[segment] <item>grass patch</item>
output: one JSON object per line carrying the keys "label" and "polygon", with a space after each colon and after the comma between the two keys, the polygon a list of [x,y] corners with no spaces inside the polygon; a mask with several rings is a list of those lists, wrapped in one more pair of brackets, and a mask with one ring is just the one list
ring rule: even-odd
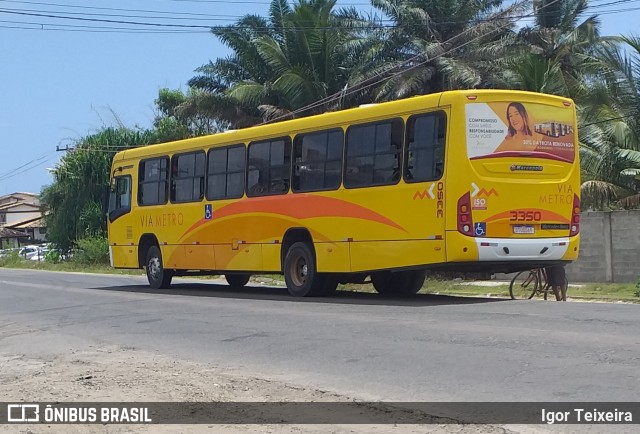
{"label": "grass patch", "polygon": [[589,299],[612,301],[627,301],[640,303],[640,297],[635,294],[636,288],[634,283],[587,283],[580,287],[575,288],[570,285],[568,292],[568,296],[579,297]]}
{"label": "grass patch", "polygon": [[[491,297],[509,298],[509,281],[465,281],[458,279],[451,280],[433,279],[427,279],[420,293],[456,296]],[[72,261],[55,262],[26,260],[16,255],[0,258],[0,267],[20,269],[30,269],[51,271],[74,272],[144,276],[144,271],[136,269],[115,269],[107,265],[90,265],[82,264]],[[613,302],[618,301],[640,303],[640,296],[639,289],[636,283],[586,283],[582,284],[570,284],[567,295],[571,299]],[[252,277],[253,282],[262,283],[272,285],[284,286],[284,278],[280,275],[257,275]],[[370,293],[375,293],[375,290],[371,284],[345,284],[339,286],[339,290]],[[220,276],[197,276],[204,279],[222,277]],[[553,300],[553,293],[548,294]]]}
{"label": "grass patch", "polygon": [[[578,284],[570,284],[567,293],[567,297],[575,299],[612,302],[617,301],[640,303],[640,298],[636,294],[637,289],[635,283],[582,283]],[[487,297],[502,297],[509,298],[509,281],[491,281],[492,286],[486,286],[480,282],[468,281],[441,281],[427,280],[421,292],[448,295],[470,296]],[[551,291],[548,296],[553,300],[554,296]]]}
{"label": "grass patch", "polygon": [[144,275],[144,270],[128,269],[115,269],[107,265],[100,264],[90,265],[81,264],[73,261],[54,262],[44,261],[38,261],[26,260],[18,256],[11,256],[0,258],[0,267],[4,268],[41,270],[52,271],[75,272],[93,273],[123,275]]}

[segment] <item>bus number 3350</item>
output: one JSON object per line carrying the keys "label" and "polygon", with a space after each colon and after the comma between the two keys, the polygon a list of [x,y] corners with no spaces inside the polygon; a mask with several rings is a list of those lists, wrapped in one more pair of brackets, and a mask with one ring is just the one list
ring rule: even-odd
{"label": "bus number 3350", "polygon": [[541,212],[537,211],[528,211],[520,210],[518,211],[510,211],[511,216],[509,221],[541,221]]}

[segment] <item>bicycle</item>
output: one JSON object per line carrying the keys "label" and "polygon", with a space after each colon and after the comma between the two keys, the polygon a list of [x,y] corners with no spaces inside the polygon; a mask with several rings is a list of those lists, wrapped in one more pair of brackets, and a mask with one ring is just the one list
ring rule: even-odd
{"label": "bicycle", "polygon": [[[531,299],[537,294],[543,296],[544,300],[547,300],[549,292],[555,296],[552,288],[548,281],[545,269],[543,268],[536,268],[536,269],[521,271],[514,276],[510,283],[509,292],[512,299]],[[568,285],[568,281],[565,277],[565,281],[563,290],[566,292]]]}

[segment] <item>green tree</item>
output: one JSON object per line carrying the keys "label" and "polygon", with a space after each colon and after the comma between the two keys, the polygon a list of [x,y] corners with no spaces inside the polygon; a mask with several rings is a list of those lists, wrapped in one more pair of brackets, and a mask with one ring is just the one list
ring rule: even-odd
{"label": "green tree", "polygon": [[599,33],[599,21],[596,15],[581,19],[588,7],[588,0],[538,0],[533,2],[534,10],[535,24],[521,29],[511,47],[515,54],[498,63],[502,72],[496,76],[495,83],[498,87],[517,89],[567,96],[577,99],[587,95],[585,84],[592,75],[598,75],[603,66],[598,55],[603,48],[614,43],[611,38],[602,38]]}
{"label": "green tree", "polygon": [[95,133],[79,139],[75,142],[74,150],[66,153],[52,172],[54,182],[42,190],[41,203],[49,211],[45,217],[48,239],[62,249],[70,250],[79,238],[88,237],[104,236],[106,232],[106,222],[103,205],[103,194],[109,182],[109,174],[113,155],[120,150],[156,143],[161,139],[154,130],[129,129],[122,127],[106,127]]}
{"label": "green tree", "polygon": [[346,84],[352,62],[358,59],[350,52],[350,44],[357,36],[352,24],[361,20],[355,9],[334,10],[336,0],[298,0],[293,6],[289,6],[286,0],[272,0],[268,18],[248,14],[233,25],[213,30],[214,34],[233,52],[229,57],[210,62],[196,70],[200,74],[188,81],[193,91],[178,108],[184,113],[199,114],[232,127],[242,127],[273,119],[279,119],[293,116],[293,112],[306,108],[302,115],[314,114],[342,106],[339,99],[328,104],[313,105],[318,101],[341,90]]}
{"label": "green tree", "polygon": [[420,94],[427,94],[451,89],[485,87],[490,85],[491,66],[499,57],[504,56],[514,36],[511,30],[516,16],[524,10],[523,3],[517,3],[503,10],[501,0],[461,1],[451,0],[372,0],[372,4],[382,15],[370,18],[371,33],[366,49],[362,49],[364,61],[350,79],[350,84],[354,89],[368,87],[372,88],[371,98],[378,101],[398,99]]}
{"label": "green tree", "polygon": [[191,88],[186,94],[179,90],[172,90],[164,88],[159,91],[158,97],[155,101],[157,113],[153,123],[158,135],[164,141],[169,141],[210,134],[223,130],[229,125],[209,116],[200,102],[205,93]]}
{"label": "green tree", "polygon": [[601,53],[601,58],[608,68],[589,82],[589,97],[579,106],[581,123],[580,133],[583,183],[582,196],[585,207],[597,209],[616,207],[632,208],[640,206],[640,37],[623,37],[619,39],[626,44],[628,54],[621,48],[608,48]]}

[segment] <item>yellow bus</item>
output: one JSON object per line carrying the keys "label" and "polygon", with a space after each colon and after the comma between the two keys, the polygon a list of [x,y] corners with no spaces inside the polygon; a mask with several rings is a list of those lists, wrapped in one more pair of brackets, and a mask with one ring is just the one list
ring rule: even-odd
{"label": "yellow bus", "polygon": [[428,270],[508,272],[574,261],[578,256],[580,218],[578,141],[574,102],[566,98],[520,91],[472,90],[452,91],[394,101],[119,152],[113,157],[108,225],[109,249],[113,268],[144,268],[152,288],[169,287],[173,276],[195,274],[222,274],[233,288],[245,285],[252,274],[283,274],[289,292],[295,296],[329,295],[340,282],[364,282],[369,276],[377,292],[388,294],[413,294],[421,288]]}

